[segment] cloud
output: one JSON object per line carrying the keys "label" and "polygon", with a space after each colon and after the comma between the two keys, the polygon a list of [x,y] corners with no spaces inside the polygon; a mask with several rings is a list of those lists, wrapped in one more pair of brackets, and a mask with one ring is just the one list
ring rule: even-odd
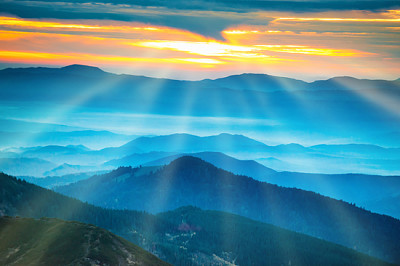
{"label": "cloud", "polygon": [[222,40],[221,32],[228,27],[240,24],[259,25],[265,25],[273,19],[253,14],[230,12],[220,12],[209,10],[191,10],[171,9],[161,6],[152,8],[148,7],[102,3],[77,3],[57,2],[51,4],[44,2],[27,1],[29,2],[9,1],[0,3],[0,9],[2,14],[10,14],[24,18],[44,18],[67,19],[86,19],[109,20],[132,22],[138,22],[148,24],[177,28],[200,34],[204,36]]}
{"label": "cloud", "polygon": [[[298,0],[288,0],[284,1],[270,0],[190,0],[192,1],[182,0],[169,1],[161,0],[136,0],[132,1],[120,0],[106,1],[108,0],[99,0],[95,2],[114,5],[120,5],[152,8],[153,7],[162,7],[170,9],[187,10],[208,11],[212,10],[217,11],[248,12],[255,11],[286,11],[299,12],[343,10],[366,10],[370,11],[385,10],[400,7],[399,1],[362,0],[361,1],[343,0],[334,1],[330,0],[316,0],[312,1]],[[63,3],[93,3],[93,1],[87,0],[78,0],[74,1],[66,1]],[[29,2],[34,3],[39,1],[15,1],[8,1],[8,2],[21,4]],[[56,1],[50,0],[43,0],[39,2],[53,3]]]}
{"label": "cloud", "polygon": [[217,39],[223,39],[221,33],[224,29],[241,24],[252,25],[267,25],[272,19],[258,15],[262,11],[306,12],[336,11],[349,10],[360,10],[373,11],[393,9],[400,7],[400,1],[379,1],[375,0],[359,1],[342,0],[338,1],[307,1],[291,0],[285,1],[263,0],[218,0],[196,0],[192,1],[182,0],[173,1],[155,0],[143,0],[127,1],[119,0],[109,1],[101,0],[94,2],[87,0],[56,2],[48,0],[38,1],[23,1],[9,0],[0,2],[0,10],[5,13],[25,18],[86,19],[101,19],[138,22],[183,29]]}

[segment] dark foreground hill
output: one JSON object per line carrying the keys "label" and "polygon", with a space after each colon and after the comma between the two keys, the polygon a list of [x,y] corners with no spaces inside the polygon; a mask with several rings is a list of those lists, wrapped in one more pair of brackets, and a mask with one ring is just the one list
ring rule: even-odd
{"label": "dark foreground hill", "polygon": [[162,259],[176,265],[222,265],[233,263],[240,265],[280,265],[284,264],[311,265],[387,265],[387,263],[347,248],[318,239],[238,216],[217,211],[205,211],[192,207],[185,207],[155,216],[134,211],[108,210],[81,202],[0,173],[0,214],[17,215],[35,217],[48,216],[91,223],[110,230],[115,233],[150,251]]}
{"label": "dark foreground hill", "polygon": [[169,265],[150,253],[124,239],[98,227],[77,222],[71,222],[55,219],[44,218],[40,219],[0,217],[0,264],[5,265],[116,265]]}
{"label": "dark foreground hill", "polygon": [[348,203],[319,195],[315,193],[292,188],[285,188],[255,180],[248,177],[236,175],[218,168],[198,158],[187,156],[178,159],[163,167],[149,171],[145,171],[141,168],[121,168],[108,174],[97,176],[66,186],[58,188],[58,192],[107,208],[142,210],[154,213],[171,210],[184,206],[191,205],[206,209],[226,211],[260,221],[273,224],[287,229],[303,233],[337,243],[386,260],[400,262],[399,252],[400,246],[398,239],[400,232],[400,221],[391,217],[372,213]]}

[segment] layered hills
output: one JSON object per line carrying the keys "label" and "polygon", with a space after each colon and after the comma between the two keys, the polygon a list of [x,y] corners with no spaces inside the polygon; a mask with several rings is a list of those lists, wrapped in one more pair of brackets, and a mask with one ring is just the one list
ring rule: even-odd
{"label": "layered hills", "polygon": [[[194,207],[184,207],[154,216],[142,212],[105,209],[75,200],[0,173],[0,190],[1,194],[0,209],[1,214],[26,216],[38,218],[44,216],[86,222],[105,228],[137,244],[170,263],[184,265],[225,264],[254,265],[272,265],[293,263],[299,265],[338,265],[358,263],[364,265],[388,265],[387,263],[347,248],[318,239],[228,213],[216,211],[204,211]],[[103,230],[90,225],[44,218],[39,220],[16,218],[1,218],[1,222],[6,221],[12,227],[0,237],[10,237],[10,242],[1,242],[0,246],[6,248],[6,259],[12,259],[35,242],[34,250],[51,242],[51,237],[62,231],[60,238],[65,237],[65,243],[55,243],[48,251],[57,252],[62,246],[74,249],[65,258],[69,259],[74,254],[78,254],[77,258],[95,258],[104,260],[125,259],[132,250],[126,242]],[[140,258],[153,258],[134,249],[135,258],[140,262]],[[79,248],[83,246],[88,247],[88,256],[81,256]],[[103,254],[101,248],[117,247],[111,253]],[[36,259],[39,255],[30,251],[26,254]],[[16,248],[14,243],[20,244],[27,238],[29,242]],[[388,244],[384,246],[388,252],[395,247]],[[83,240],[72,247],[69,245],[79,240]],[[3,222],[0,231],[8,227]],[[127,249],[120,252],[121,243]],[[37,232],[33,232],[27,228],[37,228]],[[57,259],[49,255],[49,262]],[[34,239],[38,235],[44,236],[39,240]],[[94,245],[87,245],[88,241]],[[79,231],[79,236],[74,237]]]}
{"label": "layered hills", "polygon": [[393,236],[400,234],[400,221],[388,216],[375,214],[348,203],[319,195],[315,193],[292,188],[286,188],[258,181],[248,177],[236,175],[218,168],[198,158],[187,156],[176,159],[165,167],[135,168],[121,168],[108,174],[96,176],[73,184],[57,188],[58,192],[107,208],[142,210],[154,213],[171,210],[187,205],[191,205],[206,209],[220,210],[229,212],[317,237],[356,249],[381,258],[388,256],[394,259],[397,255],[388,245],[399,248],[397,239]]}

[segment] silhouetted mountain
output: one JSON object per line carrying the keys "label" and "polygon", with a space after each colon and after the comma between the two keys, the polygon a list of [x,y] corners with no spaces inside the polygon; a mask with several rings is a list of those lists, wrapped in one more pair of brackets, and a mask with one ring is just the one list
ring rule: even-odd
{"label": "silhouetted mountain", "polygon": [[[136,153],[147,153],[155,151],[178,153],[192,153],[208,151],[226,153],[237,157],[244,158],[254,159],[268,167],[276,166],[276,170],[287,171],[322,173],[363,173],[387,175],[400,173],[399,163],[400,153],[400,149],[394,148],[383,148],[378,146],[361,144],[331,145],[319,145],[308,147],[293,143],[270,146],[242,135],[224,134],[202,137],[186,134],[175,134],[162,136],[148,137],[140,137],[120,147],[114,148],[107,148],[97,153],[106,157],[118,158]],[[122,164],[118,166],[130,165],[135,166],[146,163],[146,158],[150,159],[153,155],[157,157],[153,160],[161,159],[155,153],[147,155],[141,159],[137,156],[138,164]],[[280,161],[273,161],[262,159],[272,157]],[[340,168],[337,167],[338,164],[343,166]],[[130,161],[127,157],[126,162]],[[131,160],[135,159],[134,155]]]}
{"label": "silhouetted mountain", "polygon": [[38,219],[26,218],[22,218],[0,217],[0,229],[2,241],[0,243],[0,264],[5,265],[12,265],[16,264],[21,265],[169,265],[143,249],[103,229],[94,226],[76,222],[67,222],[62,220],[45,218]]}
{"label": "silhouetted mountain", "polygon": [[181,157],[166,166],[154,171],[149,171],[145,174],[137,174],[142,168],[122,168],[108,174],[97,176],[66,186],[58,188],[58,192],[101,206],[111,208],[144,210],[152,212],[170,210],[187,205],[193,205],[201,208],[227,211],[303,233],[341,244],[375,256],[393,261],[400,261],[397,251],[400,247],[397,237],[400,233],[400,221],[390,217],[369,212],[347,203],[302,190],[282,187],[260,182],[244,176],[238,176],[220,169],[195,157]]}
{"label": "silhouetted mountain", "polygon": [[307,89],[309,84],[303,81],[289,78],[273,76],[265,74],[255,74],[245,73],[247,74],[235,75],[226,77],[213,80],[204,80],[200,82],[205,86],[220,87],[241,90],[249,90],[269,92],[280,91],[289,91],[302,90]]}
{"label": "silhouetted mountain", "polygon": [[64,164],[61,165],[55,168],[50,170],[43,173],[44,176],[59,176],[71,174],[75,174],[85,172],[96,171],[98,168],[95,166],[88,166],[72,165],[64,163]]}
{"label": "silhouetted mountain", "polygon": [[[400,176],[388,176],[353,174],[316,174],[289,172],[277,172],[267,167],[252,160],[239,160],[221,153],[215,152],[202,152],[200,153],[177,154],[146,163],[141,165],[155,166],[156,165],[166,165],[174,160],[183,156],[191,156],[199,158],[220,168],[235,174],[244,175],[254,178],[255,180],[262,181],[281,186],[301,189],[311,191],[340,200],[350,202],[374,212],[389,215],[394,217],[400,219],[400,207],[395,204],[380,204],[375,203],[385,199],[389,196],[397,193],[400,186]],[[122,163],[118,164],[118,160],[114,160],[116,166],[138,166],[139,164],[130,164],[122,165]],[[271,161],[281,163],[276,158],[267,158]],[[379,190],[375,189],[379,186]]]}
{"label": "silhouetted mountain", "polygon": [[[47,145],[49,146],[31,147],[27,148],[11,149],[17,151],[15,152],[20,152],[20,156],[32,158],[38,158],[49,161],[56,164],[61,165],[65,164],[78,166],[82,164],[93,166],[101,164],[113,158],[120,157],[121,155],[110,153],[104,152],[107,150],[116,148],[108,148],[101,151],[91,150],[81,145],[70,145],[66,146],[52,145]],[[101,170],[98,166],[97,170]],[[81,167],[85,167],[84,165]]]}
{"label": "silhouetted mountain", "polygon": [[309,84],[309,88],[320,90],[359,90],[392,89],[397,90],[400,88],[400,84],[398,81],[376,80],[363,79],[359,79],[352,77],[345,76],[343,77],[337,77],[331,78],[327,80],[321,80],[315,81]]}
{"label": "silhouetted mountain", "polygon": [[[97,225],[112,231],[145,248],[160,257],[174,264],[183,265],[208,265],[234,263],[241,265],[276,265],[292,263],[303,265],[346,265],[356,261],[364,265],[386,265],[386,263],[354,251],[350,249],[315,238],[251,220],[236,215],[215,211],[203,211],[197,208],[187,207],[155,216],[134,211],[107,210],[72,199],[0,173],[0,214],[25,216],[38,218],[43,216],[54,217],[70,220],[76,220]],[[38,232],[30,230],[21,237],[29,237]],[[69,230],[61,230],[65,227],[59,227],[64,235],[72,236],[67,233],[74,233]],[[9,242],[0,241],[0,247],[17,239],[13,239]],[[63,242],[57,244],[53,248],[63,246]],[[73,241],[81,239],[82,235],[76,237]],[[41,224],[40,220],[36,220],[36,224]],[[84,241],[77,244],[78,247],[82,245]],[[45,218],[46,222],[54,222]],[[77,223],[67,223],[71,226]],[[96,240],[94,245],[99,244]]]}
{"label": "silhouetted mountain", "polygon": [[78,152],[85,152],[91,150],[86,147],[82,145],[70,145],[66,146],[52,145],[47,145],[49,146],[38,147],[26,148],[26,149],[22,154],[25,156],[34,156],[53,155],[74,154]]}
{"label": "silhouetted mountain", "polygon": [[152,137],[140,137],[120,147],[105,149],[104,150],[113,152],[122,155],[126,154],[127,155],[134,153],[135,150],[139,150],[145,152],[157,151],[170,152],[195,152],[204,151],[239,152],[241,151],[250,153],[264,151],[269,147],[263,143],[257,141],[246,137],[242,135],[235,135],[223,133],[224,134],[203,137],[187,134],[176,134]]}
{"label": "silhouetted mountain", "polygon": [[51,189],[57,186],[61,186],[76,182],[93,176],[93,175],[106,173],[108,171],[96,171],[94,172],[84,172],[74,174],[70,174],[59,176],[34,177],[32,176],[18,176],[18,178],[22,179],[28,182],[39,186],[44,188]]}
{"label": "silhouetted mountain", "polygon": [[71,74],[89,76],[99,76],[107,73],[97,67],[82,65],[76,64],[75,64],[59,68],[63,73],[67,73]]}
{"label": "silhouetted mountain", "polygon": [[[265,181],[267,177],[277,172],[260,164],[252,160],[239,160],[237,159],[219,152],[202,152],[198,153],[182,154],[173,155],[143,164],[151,166],[160,165],[166,165],[170,163],[174,160],[183,156],[191,156],[199,158],[220,168],[238,175],[245,175],[253,178],[260,181]],[[129,166],[135,166],[134,164]]]}

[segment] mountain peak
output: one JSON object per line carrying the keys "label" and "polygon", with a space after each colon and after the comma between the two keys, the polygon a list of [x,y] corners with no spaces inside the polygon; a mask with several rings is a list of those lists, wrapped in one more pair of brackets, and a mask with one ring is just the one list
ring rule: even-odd
{"label": "mountain peak", "polygon": [[199,164],[204,164],[208,165],[213,166],[213,165],[197,157],[189,155],[184,155],[172,161],[168,166],[176,167],[177,165],[186,167],[190,165],[191,166]]}
{"label": "mountain peak", "polygon": [[97,74],[101,73],[105,73],[104,71],[97,67],[84,65],[77,64],[73,64],[60,68],[60,69],[67,72],[78,72],[82,73],[82,72],[86,73]]}

